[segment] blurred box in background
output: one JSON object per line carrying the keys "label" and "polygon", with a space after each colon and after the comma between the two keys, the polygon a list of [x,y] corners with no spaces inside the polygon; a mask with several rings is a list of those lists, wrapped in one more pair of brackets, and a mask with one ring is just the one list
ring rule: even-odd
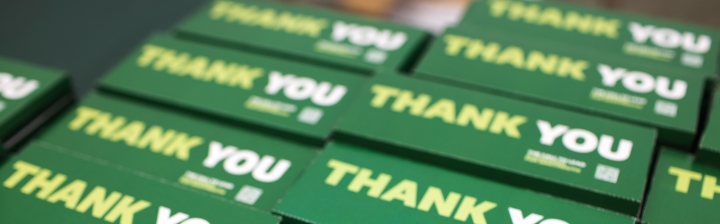
{"label": "blurred box in background", "polygon": [[[299,5],[286,5],[252,1],[236,1],[223,0],[212,2],[199,10],[176,28],[177,36],[182,39],[206,43],[228,48],[252,52],[370,75],[377,70],[397,71],[409,69],[410,64],[429,37],[427,33],[418,29],[395,23],[365,18]],[[357,4],[350,2],[344,2],[348,4]]]}
{"label": "blurred box in background", "polygon": [[71,90],[70,83],[64,72],[6,58],[0,56],[0,157],[5,153],[16,150],[20,144],[46,121],[72,102],[74,96]]}
{"label": "blurred box in background", "polygon": [[700,26],[629,14],[625,14],[593,8],[547,2],[531,2],[515,0],[487,0],[473,2],[466,12],[461,25],[479,30],[489,28],[499,29],[520,36],[547,38],[553,39],[564,44],[587,47],[595,50],[608,52],[620,56],[630,56],[661,64],[665,64],[689,69],[680,75],[698,75],[715,79],[718,73],[718,55],[720,51],[717,42],[720,34],[715,30]]}

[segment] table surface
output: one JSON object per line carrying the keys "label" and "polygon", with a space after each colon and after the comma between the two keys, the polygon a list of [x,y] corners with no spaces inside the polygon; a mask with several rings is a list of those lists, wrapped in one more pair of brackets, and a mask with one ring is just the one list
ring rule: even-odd
{"label": "table surface", "polygon": [[45,0],[24,0],[22,1],[0,1],[0,55],[26,61],[67,71],[73,80],[76,93],[82,96],[92,89],[97,79],[105,73],[148,36],[153,32],[166,31],[206,1],[202,0],[131,0],[113,1],[79,0],[67,1]]}
{"label": "table surface", "polygon": [[[92,90],[96,81],[153,32],[165,32],[182,19],[208,0],[106,0],[102,1],[84,0],[57,1],[53,0],[0,0],[0,55],[27,61],[68,71],[73,80],[76,93],[81,97]],[[587,5],[611,7],[617,10],[665,18],[717,27],[720,23],[720,16],[713,12],[720,6],[720,0],[689,0],[685,1],[663,0],[562,0]],[[438,16],[449,12],[441,10],[433,14],[414,4],[399,4],[393,12],[404,15],[390,15],[392,20],[434,30],[425,26],[430,22],[421,18],[415,22],[402,19],[408,16]],[[333,2],[338,3],[344,0],[281,0],[309,4]],[[339,7],[341,11],[352,13],[360,13],[355,10],[332,4],[326,7]],[[436,1],[412,0],[397,0],[408,3],[425,3]],[[464,2],[467,0],[445,0],[440,2]],[[463,10],[450,10],[461,14]],[[430,7],[437,10],[435,5]],[[443,24],[429,24],[443,26]]]}

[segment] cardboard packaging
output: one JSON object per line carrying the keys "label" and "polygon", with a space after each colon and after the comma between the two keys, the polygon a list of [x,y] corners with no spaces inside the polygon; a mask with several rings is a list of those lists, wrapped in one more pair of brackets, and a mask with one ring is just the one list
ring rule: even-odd
{"label": "cardboard packaging", "polygon": [[74,96],[71,91],[69,79],[60,71],[43,67],[7,58],[0,57],[0,152],[0,158],[5,153],[16,150],[18,146],[22,143],[37,129],[49,119],[72,102]]}
{"label": "cardboard packaging", "polygon": [[231,205],[220,199],[187,192],[183,187],[172,184],[159,177],[131,170],[122,165],[112,164],[100,159],[79,154],[72,151],[51,147],[41,144],[30,144],[17,156],[2,166],[0,173],[3,185],[0,190],[0,223],[75,223],[79,224],[94,223],[118,223],[122,224],[145,223],[236,223],[241,219],[242,223],[263,224],[278,224],[281,219],[266,212]]}
{"label": "cardboard packaging", "polygon": [[711,107],[709,119],[704,133],[701,139],[700,145],[699,149],[697,153],[697,160],[699,161],[706,162],[713,165],[720,165],[720,91],[717,91],[714,96],[714,102]]}
{"label": "cardboard packaging", "polygon": [[430,50],[415,71],[419,77],[506,96],[519,98],[524,100],[604,117],[659,129],[659,141],[665,144],[689,147],[693,142],[696,132],[704,84],[703,78],[699,76],[679,75],[669,68],[656,67],[633,60],[619,58],[612,55],[589,51],[567,45],[554,45],[543,42],[535,42],[499,33],[469,31],[458,29],[450,29],[433,43]]}
{"label": "cardboard packaging", "polygon": [[716,212],[720,207],[720,199],[714,199],[720,191],[716,179],[720,175],[720,171],[717,167],[709,166],[693,161],[692,155],[669,149],[662,149],[657,163],[642,219],[649,224],[700,223],[720,223],[720,214]]}
{"label": "cardboard packaging", "polygon": [[167,36],[157,35],[152,37],[113,69],[100,83],[101,90],[164,105],[256,131],[260,131],[313,145],[321,146],[329,135],[335,122],[350,102],[366,78],[360,75],[262,56],[217,48],[190,42],[176,40]]}
{"label": "cardboard packaging", "polygon": [[467,10],[461,24],[472,29],[499,29],[532,39],[539,38],[549,38],[568,45],[591,48],[595,50],[607,52],[617,57],[639,59],[659,65],[667,65],[679,68],[685,68],[682,75],[695,75],[715,79],[718,73],[718,42],[720,33],[715,29],[642,16],[568,4],[549,2],[533,2],[514,0],[486,0],[473,2]]}
{"label": "cardboard packaging", "polygon": [[333,141],[324,149],[319,157],[277,206],[274,210],[288,219],[312,223],[513,223],[634,223],[633,218],[526,190],[513,187],[392,156],[358,146]]}
{"label": "cardboard packaging", "polygon": [[218,0],[209,3],[179,25],[176,29],[177,36],[181,38],[236,49],[255,52],[282,58],[290,58],[294,60],[366,74],[370,74],[376,70],[394,71],[409,69],[410,64],[430,37],[428,33],[419,29],[393,23],[385,22],[304,6],[272,3],[264,1],[246,1]]}
{"label": "cardboard packaging", "polygon": [[656,135],[654,130],[629,124],[496,96],[400,76],[376,76],[367,87],[339,124],[335,139],[362,145],[493,180],[566,198],[631,215],[637,215],[647,176]]}
{"label": "cardboard packaging", "polygon": [[254,133],[243,131],[196,117],[183,115],[159,108],[101,95],[90,95],[77,106],[73,108],[52,126],[36,139],[37,144],[75,152],[115,164],[163,179],[166,183],[187,189],[187,194],[198,191],[209,197],[221,199],[227,203],[251,207],[268,212],[293,183],[318,152],[309,147]]}

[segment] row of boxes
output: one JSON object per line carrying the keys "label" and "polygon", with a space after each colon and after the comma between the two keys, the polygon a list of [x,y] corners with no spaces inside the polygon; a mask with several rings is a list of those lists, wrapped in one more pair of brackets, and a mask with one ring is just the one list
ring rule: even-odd
{"label": "row of boxes", "polygon": [[[18,209],[32,207],[80,223],[118,222],[125,224],[136,222],[204,223],[237,222],[278,223],[278,215],[290,223],[573,223],[632,223],[641,220],[651,223],[677,223],[684,211],[698,212],[693,221],[713,222],[712,215],[701,215],[700,200],[711,200],[716,190],[712,168],[697,168],[687,152],[663,150],[654,170],[653,158],[661,144],[691,150],[701,129],[701,103],[715,77],[718,52],[715,31],[550,3],[503,0],[474,1],[461,25],[435,38],[415,69],[411,67],[430,36],[416,29],[309,8],[258,2],[224,0],[211,2],[178,26],[174,35],[157,34],[149,38],[99,82],[98,91],[74,107],[0,169],[4,186],[0,198],[11,198],[22,206],[0,199],[1,221],[49,222],[47,217],[20,217]],[[696,160],[714,164],[717,153],[718,114],[712,116]],[[685,194],[702,192],[700,199],[679,199],[666,189]],[[669,46],[677,37],[681,43],[676,47]],[[414,71],[410,77],[400,73]]]}

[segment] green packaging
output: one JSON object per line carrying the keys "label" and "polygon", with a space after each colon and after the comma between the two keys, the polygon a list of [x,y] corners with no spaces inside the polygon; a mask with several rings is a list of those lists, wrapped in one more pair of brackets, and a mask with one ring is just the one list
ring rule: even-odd
{"label": "green packaging", "polygon": [[0,190],[0,223],[74,223],[78,224],[93,223],[117,223],[121,224],[146,223],[166,224],[171,223],[200,224],[233,223],[264,224],[279,223],[280,219],[268,213],[230,205],[218,198],[204,197],[199,194],[189,194],[181,187],[168,182],[159,177],[128,169],[122,165],[112,164],[100,159],[61,149],[40,144],[30,144],[17,156],[2,166],[0,175],[3,185]]}
{"label": "green packaging", "polygon": [[173,39],[167,36],[155,35],[147,41],[113,69],[100,83],[101,90],[166,105],[227,123],[249,128],[255,131],[261,131],[291,139],[320,146],[329,135],[335,122],[366,78],[364,76],[241,52],[237,52]]}
{"label": "green packaging", "polygon": [[319,157],[276,207],[274,210],[288,219],[310,223],[511,223],[517,224],[526,223],[634,223],[633,218],[537,193],[461,174],[374,151],[358,146],[333,141],[324,149]]}
{"label": "green packaging", "polygon": [[702,223],[720,223],[720,213],[716,213],[720,206],[720,198],[716,202],[714,198],[720,190],[716,180],[720,173],[717,168],[694,162],[691,154],[662,148],[658,159],[642,219],[649,224]]}
{"label": "green packaging", "polygon": [[720,91],[716,91],[714,98],[714,104],[712,104],[710,111],[709,119],[704,133],[701,139],[700,145],[699,149],[697,153],[697,160],[699,161],[708,162],[715,165],[720,164]]}
{"label": "green packaging", "polygon": [[70,88],[70,82],[63,72],[15,60],[7,58],[0,57],[0,151],[7,150],[14,150],[29,135],[47,120],[71,102],[73,98]]}
{"label": "green packaging", "polygon": [[427,79],[446,82],[455,85],[520,98],[525,100],[604,117],[659,129],[659,141],[666,144],[687,147],[692,144],[696,132],[705,79],[699,76],[678,75],[670,68],[655,67],[635,60],[619,58],[607,53],[587,51],[568,45],[552,45],[547,43],[530,41],[499,33],[479,32],[457,29],[450,29],[435,42],[416,70],[418,76]]}
{"label": "green packaging", "polygon": [[392,71],[408,69],[412,60],[422,49],[426,41],[430,38],[427,32],[407,26],[349,15],[305,6],[273,3],[262,1],[247,1],[217,0],[209,3],[179,25],[176,29],[177,36],[181,38],[231,48],[255,52],[282,58],[290,58],[294,60],[356,72],[370,74],[376,70],[388,70]]}
{"label": "green packaging", "polygon": [[367,87],[339,124],[335,139],[362,145],[493,180],[566,198],[631,215],[637,214],[643,193],[656,135],[654,130],[629,124],[515,100],[498,96],[461,89],[407,77],[393,76],[376,76]]}
{"label": "green packaging", "polygon": [[83,154],[161,178],[167,183],[177,186],[234,204],[253,207],[265,211],[269,211],[316,155],[317,151],[309,147],[254,133],[243,131],[221,124],[192,116],[186,116],[146,104],[137,104],[117,98],[94,94],[87,97],[77,107],[73,108],[36,139],[37,144],[47,147],[54,147]]}
{"label": "green packaging", "polygon": [[718,72],[718,39],[720,33],[714,29],[631,14],[609,11],[601,9],[549,2],[533,2],[514,0],[486,0],[473,2],[467,10],[461,24],[471,29],[498,29],[533,38],[548,38],[564,44],[590,48],[609,53],[616,57],[634,58],[659,65],[665,65],[686,69],[680,74],[689,75],[696,75],[715,79]]}

